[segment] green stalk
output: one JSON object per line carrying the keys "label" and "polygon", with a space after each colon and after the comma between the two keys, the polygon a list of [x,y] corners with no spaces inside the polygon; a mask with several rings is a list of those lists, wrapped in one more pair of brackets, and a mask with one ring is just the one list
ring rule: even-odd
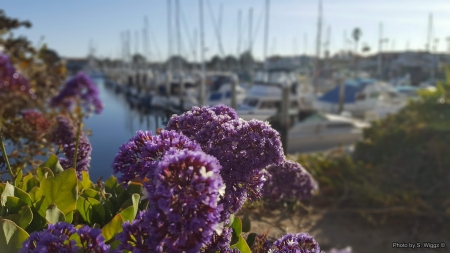
{"label": "green stalk", "polygon": [[77,160],[78,150],[79,143],[79,139],[81,130],[82,123],[81,118],[78,124],[76,138],[76,144],[74,158],[74,162],[73,166],[76,171]]}
{"label": "green stalk", "polygon": [[9,162],[6,151],[3,139],[3,137],[0,133],[0,144],[2,152],[3,157],[8,169],[12,179],[12,181],[15,187],[15,185],[16,175],[13,174],[12,169]]}

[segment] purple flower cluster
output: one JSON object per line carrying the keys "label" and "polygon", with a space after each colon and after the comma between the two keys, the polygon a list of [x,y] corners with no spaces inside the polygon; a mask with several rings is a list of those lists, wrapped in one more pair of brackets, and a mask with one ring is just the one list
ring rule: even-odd
{"label": "purple flower cluster", "polygon": [[16,68],[12,65],[8,56],[4,54],[0,53],[0,94],[6,91],[19,91],[26,94],[30,95],[33,100],[36,96],[33,89],[31,89],[31,86],[27,79],[24,76],[17,72]]}
{"label": "purple flower cluster", "polygon": [[[57,116],[57,124],[56,128],[53,133],[52,139],[55,144],[63,146],[63,152],[66,158],[61,158],[60,162],[63,168],[66,169],[72,168],[75,156],[76,140],[76,132],[74,126],[68,118],[61,116]],[[90,163],[92,148],[88,138],[84,135],[80,135],[79,140],[77,158],[77,166],[76,171],[80,176],[82,171],[87,171]]]}
{"label": "purple flower cluster", "polygon": [[222,252],[227,252],[223,250],[227,250],[230,248],[230,244],[232,237],[232,228],[227,226],[222,226],[222,228],[218,231],[214,231],[211,241],[204,246],[200,251],[202,253],[216,253],[217,251]]}
{"label": "purple flower cluster", "polygon": [[[105,243],[100,229],[96,229],[85,226],[77,230],[73,225],[63,222],[59,222],[55,224],[50,224],[46,230],[39,232],[35,232],[31,233],[29,238],[24,242],[22,248],[19,252],[22,253],[46,253],[57,252],[74,253],[78,252],[81,248],[82,252],[103,253],[109,252],[110,246]],[[77,245],[75,240],[71,240],[70,237],[76,233],[80,236],[81,245]]]}
{"label": "purple flower cluster", "polygon": [[117,253],[121,252],[124,250],[128,250],[134,253],[143,253],[148,252],[149,248],[147,244],[146,244],[150,237],[147,230],[147,225],[145,222],[145,211],[141,211],[131,223],[126,222],[122,224],[123,231],[116,236],[116,240],[120,241],[121,243],[118,248]]}
{"label": "purple flower cluster", "polygon": [[119,151],[116,155],[112,166],[115,174],[120,173],[122,175],[118,178],[121,183],[125,184],[136,177],[143,179],[147,176],[150,180],[153,176],[153,172],[164,155],[169,151],[181,150],[186,149],[195,151],[199,151],[201,150],[200,146],[185,136],[174,131],[170,131],[162,130],[160,134],[154,137],[150,131],[138,131],[136,135],[120,147]]}
{"label": "purple flower cluster", "polygon": [[284,199],[289,200],[296,199],[300,200],[308,198],[312,196],[314,191],[318,189],[318,185],[310,174],[298,163],[291,161],[286,161],[279,165],[270,165],[267,169],[270,175],[268,180],[264,186],[264,196],[277,201]]}
{"label": "purple flower cluster", "polygon": [[[92,149],[92,147],[87,137],[80,134],[78,147],[77,158],[76,171],[80,177],[82,171],[88,171],[90,164]],[[64,169],[68,169],[73,167],[74,161],[75,156],[76,142],[71,142],[73,143],[63,145],[63,152],[66,158],[61,158],[60,161],[61,165]]]}
{"label": "purple flower cluster", "polygon": [[103,253],[109,252],[110,248],[110,246],[106,244],[105,245],[104,238],[101,234],[101,229],[92,228],[88,226],[83,226],[82,228],[78,229],[77,234],[79,235],[81,244],[81,248],[85,250],[82,252]]}
{"label": "purple flower cluster", "polygon": [[167,129],[178,131],[199,143],[204,151],[204,152],[217,158],[222,166],[221,175],[227,187],[225,196],[221,201],[224,205],[224,209],[228,214],[223,214],[221,219],[225,220],[230,213],[235,213],[241,208],[248,196],[255,198],[261,195],[262,186],[265,180],[265,175],[260,171],[269,165],[281,163],[284,159],[284,156],[279,134],[268,124],[260,121],[254,120],[248,122],[238,118],[234,109],[221,105],[213,107],[193,107],[193,109],[179,116],[175,116],[170,119],[168,123]]}
{"label": "purple flower cluster", "polygon": [[125,234],[135,231],[137,223],[145,228],[144,232],[150,236],[143,243],[147,248],[148,252],[164,252],[173,253],[177,252],[196,253],[205,245],[210,242],[214,231],[221,229],[219,224],[222,208],[218,203],[219,197],[224,191],[224,185],[219,174],[221,168],[217,159],[200,151],[181,150],[164,156],[154,172],[154,179],[144,185],[149,195],[149,208],[141,217],[142,221],[129,225],[119,237],[122,241],[121,249],[128,249],[132,242],[129,235]]}
{"label": "purple flower cluster", "polygon": [[286,235],[274,242],[273,247],[267,252],[272,253],[321,253],[320,248],[318,244],[313,237],[306,233],[300,233],[296,234],[290,234]]}
{"label": "purple flower cluster", "polygon": [[210,107],[194,107],[190,110],[179,116],[175,115],[169,121],[166,128],[168,130],[174,130],[182,133],[189,138],[194,140],[204,148],[208,147],[210,139],[216,138],[216,129],[222,124],[231,120],[238,119],[235,117],[236,113],[232,111],[233,109],[223,106]]}
{"label": "purple flower cluster", "polygon": [[54,107],[61,106],[66,109],[70,109],[77,99],[81,103],[80,105],[84,107],[85,111],[89,114],[93,112],[100,114],[103,109],[103,105],[99,97],[99,93],[98,89],[91,79],[84,73],[80,72],[74,77],[68,81],[58,95],[52,98],[49,104]]}
{"label": "purple flower cluster", "polygon": [[69,118],[62,116],[57,116],[56,121],[56,127],[52,135],[52,141],[58,145],[70,144],[71,143],[76,139],[76,132],[75,128]]}

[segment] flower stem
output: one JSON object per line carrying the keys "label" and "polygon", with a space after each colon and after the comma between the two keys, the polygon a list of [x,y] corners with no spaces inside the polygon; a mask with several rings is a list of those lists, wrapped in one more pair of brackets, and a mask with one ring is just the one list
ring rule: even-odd
{"label": "flower stem", "polygon": [[4,160],[6,164],[12,179],[12,181],[15,187],[15,182],[16,176],[12,171],[7,155],[3,139],[3,137],[0,133],[0,145],[3,157]]}
{"label": "flower stem", "polygon": [[76,143],[74,157],[74,162],[73,166],[76,171],[77,160],[78,156],[78,150],[80,134],[82,125],[82,123],[81,118],[78,124],[76,138]]}

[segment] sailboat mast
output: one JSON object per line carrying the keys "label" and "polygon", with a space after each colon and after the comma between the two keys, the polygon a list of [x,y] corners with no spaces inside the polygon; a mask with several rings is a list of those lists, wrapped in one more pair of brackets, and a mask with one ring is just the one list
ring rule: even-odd
{"label": "sailboat mast", "polygon": [[199,9],[200,19],[199,17],[200,23],[200,46],[201,66],[201,75],[200,96],[200,105],[203,105],[202,106],[206,104],[206,93],[205,80],[206,76],[205,69],[205,51],[204,38],[203,9],[203,0],[199,0]]}
{"label": "sailboat mast", "polygon": [[429,14],[429,18],[428,27],[427,36],[426,51],[429,52],[431,51],[432,31],[432,21],[433,17],[431,13]]}
{"label": "sailboat mast", "polygon": [[382,53],[383,35],[383,25],[381,22],[379,25],[379,41],[378,58],[378,65],[377,63],[378,70],[377,68],[378,78],[381,79],[382,77]]}
{"label": "sailboat mast", "polygon": [[314,90],[314,94],[317,94],[318,88],[318,81],[319,69],[319,65],[321,46],[321,40],[322,20],[322,2],[323,1],[319,0],[319,10],[317,31],[316,50],[316,57],[314,70],[313,81]]}
{"label": "sailboat mast", "polygon": [[265,27],[264,45],[263,60],[264,64],[265,63],[267,56],[268,39],[269,33],[269,27],[270,7],[270,0],[266,0],[266,10]]}

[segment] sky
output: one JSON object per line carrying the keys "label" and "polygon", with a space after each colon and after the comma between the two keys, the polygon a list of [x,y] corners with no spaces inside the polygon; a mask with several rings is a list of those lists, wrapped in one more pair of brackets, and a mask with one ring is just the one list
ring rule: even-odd
{"label": "sky", "polygon": [[[137,52],[145,53],[143,39],[144,17],[147,16],[149,25],[149,51],[145,56],[154,61],[165,60],[169,54],[168,31],[168,0],[2,0],[0,7],[8,16],[31,21],[33,28],[16,30],[15,35],[24,35],[37,45],[43,42],[64,57],[83,57],[88,54],[90,41],[96,47],[95,56],[117,58],[122,56],[121,45],[121,34],[130,30],[131,38],[131,53]],[[433,37],[437,39],[436,47],[439,52],[449,51],[447,39],[450,35],[450,1],[446,0],[323,0],[322,50],[329,38],[331,54],[344,49],[354,49],[354,44],[344,44],[344,37],[351,41],[351,31],[358,26],[362,32],[359,46],[366,44],[371,48],[371,53],[378,53],[379,27],[383,23],[383,37],[389,40],[383,44],[383,51],[424,50],[427,38],[429,15],[433,14]],[[215,55],[221,55],[218,44],[213,18],[219,24],[219,11],[222,5],[221,41],[223,46],[223,55],[235,55],[249,48],[249,11],[253,9],[252,34],[252,51],[255,58],[262,59],[264,54],[265,0],[203,0],[204,24],[205,58],[208,59]],[[270,0],[268,55],[316,54],[316,46],[318,11],[318,0]],[[181,55],[191,60],[200,59],[199,0],[180,0],[180,26],[181,42],[179,48],[176,39],[175,0],[172,0],[172,53]],[[242,14],[241,33],[239,33],[238,18],[239,10]],[[140,33],[136,41],[136,32]]]}

